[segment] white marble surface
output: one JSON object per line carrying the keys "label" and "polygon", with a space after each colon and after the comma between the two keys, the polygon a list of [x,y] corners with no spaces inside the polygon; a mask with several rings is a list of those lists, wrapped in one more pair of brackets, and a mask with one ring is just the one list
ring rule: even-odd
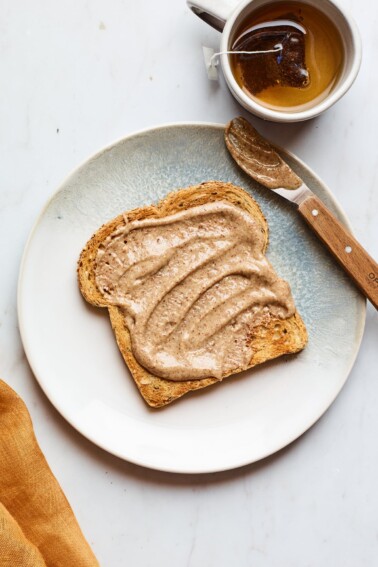
{"label": "white marble surface", "polygon": [[[166,122],[196,120],[224,122],[242,111],[228,93],[222,80],[219,85],[207,81],[202,61],[201,44],[217,47],[219,35],[191,14],[183,0],[93,1],[0,0],[0,74],[1,78],[0,131],[0,374],[24,399],[30,410],[39,442],[102,566],[132,566],[243,567],[314,567],[321,566],[370,567],[376,563],[378,551],[378,492],[376,488],[378,465],[378,356],[378,315],[369,304],[365,332],[359,356],[343,391],[323,418],[299,440],[272,458],[236,471],[205,476],[180,476],[146,470],[111,457],[84,439],[68,425],[47,400],[30,371],[20,342],[16,309],[16,289],[20,259],[30,228],[44,203],[71,169],[100,147],[135,130]],[[378,258],[378,154],[377,149],[378,113],[376,98],[378,87],[376,30],[378,7],[373,0],[340,0],[352,10],[362,33],[364,48],[363,65],[353,89],[325,115],[308,123],[285,126],[254,121],[261,131],[302,158],[325,180],[344,207],[359,239],[372,255]]]}

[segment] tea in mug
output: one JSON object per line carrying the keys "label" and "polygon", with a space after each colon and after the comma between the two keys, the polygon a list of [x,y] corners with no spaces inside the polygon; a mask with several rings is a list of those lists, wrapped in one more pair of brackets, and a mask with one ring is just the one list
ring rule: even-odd
{"label": "tea in mug", "polygon": [[256,53],[235,53],[230,56],[231,68],[235,78],[239,85],[247,95],[268,107],[276,110],[299,111],[326,97],[335,85],[343,67],[343,45],[341,37],[335,25],[323,12],[312,6],[298,2],[275,2],[256,10],[241,23],[233,37],[231,45],[231,51],[244,51]]}

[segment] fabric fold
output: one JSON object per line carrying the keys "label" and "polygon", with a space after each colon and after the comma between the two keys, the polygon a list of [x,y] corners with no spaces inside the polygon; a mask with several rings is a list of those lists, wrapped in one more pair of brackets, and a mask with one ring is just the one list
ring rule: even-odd
{"label": "fabric fold", "polygon": [[81,567],[100,567],[83,535],[71,508],[64,494],[52,472],[36,440],[30,416],[25,405],[19,396],[0,379],[0,567],[66,567],[70,566]]}

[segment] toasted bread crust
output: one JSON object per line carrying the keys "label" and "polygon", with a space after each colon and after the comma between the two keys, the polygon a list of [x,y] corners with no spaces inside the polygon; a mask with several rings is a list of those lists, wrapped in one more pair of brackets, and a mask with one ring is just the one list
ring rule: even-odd
{"label": "toasted bread crust", "polygon": [[[96,285],[95,278],[96,258],[99,245],[117,228],[135,220],[164,217],[195,206],[220,200],[234,204],[250,214],[258,222],[265,237],[264,253],[268,244],[268,225],[258,205],[246,191],[230,183],[210,181],[173,192],[155,206],[148,206],[132,210],[120,215],[101,227],[90,239],[81,253],[78,264],[78,279],[81,292],[84,298],[93,305],[108,308],[110,319],[120,351],[142,396],[149,406],[157,408],[168,404],[189,392],[203,388],[219,382],[215,377],[205,377],[200,380],[191,380],[176,382],[161,378],[152,374],[139,364],[132,353],[130,336],[122,311],[119,307],[108,305]],[[285,354],[295,353],[303,349],[307,341],[307,330],[297,311],[293,316],[285,320],[271,318],[267,324],[252,328],[249,339],[253,348],[253,354],[248,368]],[[232,374],[246,369],[242,368]]]}

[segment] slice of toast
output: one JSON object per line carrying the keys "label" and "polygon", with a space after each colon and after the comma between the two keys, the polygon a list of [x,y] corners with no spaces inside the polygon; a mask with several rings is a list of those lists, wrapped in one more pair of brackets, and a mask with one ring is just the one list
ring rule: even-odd
{"label": "slice of toast", "polygon": [[[95,280],[96,258],[99,246],[114,230],[123,226],[128,222],[150,218],[164,217],[192,207],[216,201],[228,202],[239,207],[252,216],[258,222],[265,237],[264,253],[268,244],[268,225],[258,205],[246,191],[232,184],[218,181],[211,181],[173,192],[157,204],[132,210],[122,214],[102,226],[90,239],[81,253],[78,264],[78,280],[82,295],[90,304],[108,309],[111,322],[120,351],[142,396],[148,405],[155,408],[165,406],[189,392],[203,388],[219,382],[217,378],[207,377],[199,380],[173,381],[153,375],[138,363],[133,354],[131,347],[130,335],[122,311],[118,306],[109,305],[97,287]],[[286,319],[271,317],[268,322],[251,328],[250,339],[253,352],[248,368],[283,355],[295,353],[303,349],[307,341],[307,331],[299,313],[295,312],[293,316]],[[236,372],[246,369],[241,367]]]}

